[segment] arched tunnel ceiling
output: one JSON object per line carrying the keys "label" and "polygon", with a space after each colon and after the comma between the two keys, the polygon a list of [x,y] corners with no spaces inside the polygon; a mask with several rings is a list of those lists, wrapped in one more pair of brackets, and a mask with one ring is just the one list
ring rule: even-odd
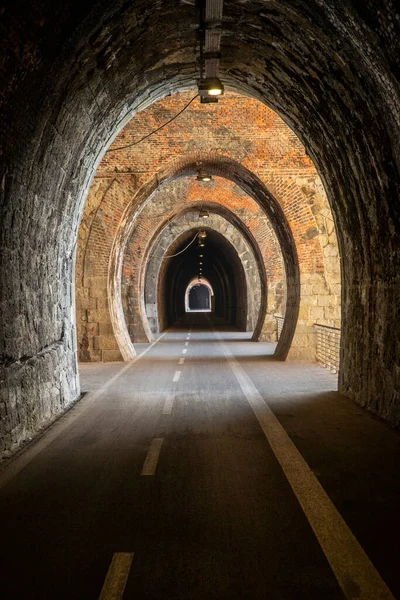
{"label": "arched tunnel ceiling", "polygon": [[[182,235],[187,236],[187,231],[211,230],[221,233],[231,245],[239,256],[245,273],[245,282],[247,301],[246,315],[240,326],[249,331],[253,331],[253,339],[258,340],[269,322],[266,314],[268,293],[265,261],[256,241],[243,223],[230,211],[225,207],[215,203],[206,205],[202,204],[202,211],[208,209],[208,219],[200,218],[199,208],[195,206],[189,207],[176,215],[174,219],[166,222],[161,230],[148,247],[146,257],[142,262],[143,267],[142,282],[137,292],[137,284],[127,290],[129,296],[136,291],[144,300],[145,306],[141,306],[140,313],[145,322],[143,326],[146,332],[149,327],[146,315],[151,316],[153,331],[158,333],[160,325],[166,327],[165,318],[158,319],[155,317],[157,292],[160,277],[159,273],[169,267],[169,260],[164,257],[176,251],[165,250],[170,246],[175,248]],[[203,252],[199,251],[202,263],[207,253],[207,242]],[[129,267],[125,263],[124,268],[125,277],[129,277]],[[198,243],[197,239],[187,250],[193,250]],[[133,241],[133,249],[138,250],[138,244]],[[206,267],[204,262],[202,269]]]}
{"label": "arched tunnel ceiling", "polygon": [[126,245],[135,225],[138,216],[147,203],[151,201],[159,188],[173,180],[197,174],[199,161],[210,174],[223,177],[236,183],[262,207],[270,221],[282,250],[285,268],[288,291],[286,305],[288,316],[285,320],[276,354],[278,358],[285,359],[296,329],[300,298],[300,275],[297,250],[292,231],[281,206],[259,178],[242,165],[227,157],[204,153],[187,156],[167,165],[157,173],[155,177],[141,187],[131,202],[126,206],[118,226],[113,243],[109,263],[109,272],[108,283],[111,313],[116,337],[121,339],[120,347],[125,348],[133,347],[123,321],[123,310],[119,292],[120,286],[120,278]]}
{"label": "arched tunnel ceiling", "polygon": [[[8,4],[3,14],[2,54],[7,57],[1,75],[2,162],[1,249],[2,321],[7,324],[1,347],[6,379],[14,386],[13,365],[23,359],[37,368],[37,378],[31,384],[26,364],[19,373],[18,388],[25,403],[25,389],[34,387],[37,398],[41,396],[41,386],[58,389],[59,400],[52,408],[54,415],[79,395],[71,305],[74,254],[80,217],[90,181],[108,144],[135,111],[174,91],[194,89],[197,71],[194,47],[198,18],[193,6],[167,1],[162,3],[56,2]],[[400,151],[399,21],[391,0],[350,1],[333,3],[326,0],[252,1],[224,3],[220,74],[227,88],[253,95],[277,110],[299,135],[313,159],[324,182],[335,216],[343,264],[343,357],[340,378],[341,391],[395,423],[399,423],[398,381],[399,349],[392,323],[398,323],[400,299],[400,205],[398,200]],[[51,378],[43,384],[44,354],[56,356]],[[15,273],[19,273],[20,286],[14,286]],[[38,416],[36,426],[44,422],[44,415]]]}
{"label": "arched tunnel ceiling", "polygon": [[[129,228],[150,231],[155,229],[157,220],[172,218],[185,202],[217,201],[227,206],[234,206],[239,217],[244,218],[253,203],[253,214],[244,220],[252,233],[259,229],[257,223],[270,223],[244,190],[227,179],[217,177],[209,185],[199,184],[189,174],[197,172],[199,162],[216,172],[239,182],[254,196],[258,186],[252,170],[260,174],[263,183],[268,183],[278,195],[278,202],[290,221],[305,286],[307,277],[314,277],[312,284],[316,286],[316,270],[323,268],[328,273],[321,251],[320,243],[329,244],[334,241],[326,236],[326,217],[330,212],[324,194],[317,193],[318,181],[315,170],[298,140],[279,118],[259,102],[229,93],[218,106],[209,108],[193,103],[166,129],[136,145],[136,141],[141,139],[155,126],[176,114],[176,102],[183,106],[189,96],[165,100],[142,112],[126,127],[101,163],[96,179],[111,177],[111,188],[117,178],[125,177],[127,194],[137,189],[121,221],[129,236]],[[278,246],[272,229],[267,235],[259,230],[262,248]],[[273,224],[278,230],[284,224],[281,210],[272,207],[269,212]],[[266,262],[275,264],[269,273],[281,269],[280,260],[272,259],[270,252]],[[282,342],[284,347],[289,348],[291,339],[285,324]],[[284,246],[285,260],[290,260],[293,250],[290,244]],[[155,208],[147,217],[154,220],[152,225],[143,218],[151,206]],[[269,205],[266,195],[257,198],[261,206]],[[128,251],[131,254],[141,253],[142,243]],[[108,202],[113,207],[117,190],[113,190]],[[328,262],[338,262],[333,259],[335,248],[326,248],[332,251]],[[109,212],[107,222],[120,217]],[[148,184],[141,184],[149,175],[154,177]],[[121,248],[125,242],[121,239],[113,248]],[[237,118],[232,129],[232,117],[241,115],[242,121]],[[321,316],[308,314],[308,322]],[[226,150],[230,156],[221,156],[221,150]],[[214,147],[219,150],[212,152],[205,150]],[[291,321],[293,329],[296,320],[295,316]],[[237,160],[245,162],[247,170]],[[332,310],[329,319],[336,318]],[[278,285],[284,281],[281,275]],[[290,294],[291,301],[296,294]],[[287,350],[280,355],[286,356]]]}
{"label": "arched tunnel ceiling", "polygon": [[[193,277],[200,274],[199,265],[201,253],[202,273],[214,289],[216,302],[215,314],[227,324],[236,325],[241,329],[246,329],[247,300],[247,293],[246,282],[242,265],[236,251],[223,235],[206,227],[192,230],[186,232],[173,244],[169,248],[165,256],[181,253],[174,257],[164,259],[169,262],[159,276],[165,279],[164,285],[159,284],[160,293],[159,304],[163,306],[164,300],[162,296],[166,293],[167,324],[171,325],[178,319],[183,317],[185,310],[184,298],[187,287]],[[186,251],[182,252],[195,235],[203,231],[207,234],[203,246],[199,245],[196,240]]]}

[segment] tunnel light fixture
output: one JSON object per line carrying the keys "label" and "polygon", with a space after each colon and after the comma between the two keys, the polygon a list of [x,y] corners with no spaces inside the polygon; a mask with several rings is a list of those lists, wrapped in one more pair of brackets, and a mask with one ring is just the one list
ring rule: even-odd
{"label": "tunnel light fixture", "polygon": [[209,218],[210,215],[209,214],[208,210],[204,208],[201,208],[199,212],[199,218]]}
{"label": "tunnel light fixture", "polygon": [[204,242],[207,236],[207,232],[203,231],[200,231],[198,234],[198,244],[200,248],[204,247]]}
{"label": "tunnel light fixture", "polygon": [[197,181],[208,182],[212,181],[212,177],[203,166],[202,161],[196,161],[196,165],[197,177],[196,176]]}
{"label": "tunnel light fixture", "polygon": [[199,172],[196,178],[197,181],[208,182],[212,181],[212,176],[209,174],[201,172]]}
{"label": "tunnel light fixture", "polygon": [[200,98],[206,97],[212,97],[214,98],[223,95],[224,91],[224,87],[221,81],[218,77],[209,77],[199,81],[198,87]]}

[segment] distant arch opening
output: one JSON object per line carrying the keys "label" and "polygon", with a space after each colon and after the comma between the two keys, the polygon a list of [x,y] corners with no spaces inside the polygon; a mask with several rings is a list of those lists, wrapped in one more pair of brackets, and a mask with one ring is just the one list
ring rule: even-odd
{"label": "distant arch opening", "polygon": [[204,282],[199,282],[195,283],[189,284],[185,294],[185,306],[186,312],[212,312],[213,299],[213,295],[211,286]]}

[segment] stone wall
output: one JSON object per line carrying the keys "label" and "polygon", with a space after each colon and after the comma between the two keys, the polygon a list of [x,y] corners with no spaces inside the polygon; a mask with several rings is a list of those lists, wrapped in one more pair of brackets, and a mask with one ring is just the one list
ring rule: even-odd
{"label": "stone wall", "polygon": [[[122,3],[44,0],[28,3],[6,3],[2,10],[1,32],[0,103],[1,151],[0,174],[0,345],[1,367],[0,399],[2,450],[17,446],[26,434],[60,414],[80,393],[76,369],[73,289],[75,245],[84,202],[92,178],[107,146],[135,113],[172,92],[196,90],[195,30],[199,20],[194,6],[173,1]],[[220,75],[226,87],[260,99],[278,112],[302,140],[317,167],[332,207],[342,260],[342,351],[340,390],[397,426],[400,422],[400,348],[398,342],[400,294],[400,216],[398,196],[400,180],[400,24],[393,0],[335,3],[324,0],[225,3],[221,52]],[[35,373],[37,388],[33,394],[29,364]],[[47,368],[47,355],[53,359],[53,368]],[[20,368],[18,381],[14,378],[15,367]]]}

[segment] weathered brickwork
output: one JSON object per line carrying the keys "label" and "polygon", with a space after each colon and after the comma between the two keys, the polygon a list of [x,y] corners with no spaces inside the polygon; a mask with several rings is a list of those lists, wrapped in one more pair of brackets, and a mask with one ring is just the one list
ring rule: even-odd
{"label": "weathered brickwork", "polygon": [[[245,194],[235,185],[218,177],[213,184],[204,185],[190,178],[183,180],[178,180],[162,189],[143,210],[138,220],[125,253],[123,269],[122,288],[129,286],[131,298],[137,298],[136,302],[131,301],[131,309],[127,315],[128,326],[133,339],[136,343],[148,337],[143,329],[138,300],[141,292],[138,287],[143,267],[143,257],[156,231],[173,216],[192,204],[204,205],[212,203],[227,208],[237,214],[254,237],[261,249],[268,280],[268,312],[271,316],[277,312],[284,311],[285,279],[282,259],[275,236],[267,219],[256,202]],[[82,360],[110,360],[113,355],[118,360],[121,356],[114,338],[109,312],[96,313],[102,320],[97,323],[89,323],[87,314],[94,315],[94,310],[88,314],[85,304],[77,301],[78,339],[80,343],[80,355]],[[96,277],[92,276],[85,278],[90,286],[84,291],[96,309],[97,307],[93,301],[98,289],[97,302],[102,303],[107,284],[108,263],[111,243],[106,244],[107,236],[97,236],[93,248],[93,257],[96,262]],[[272,317],[265,325],[261,336],[263,340],[274,321]],[[77,280],[78,295],[81,289]],[[104,231],[99,226],[96,231]],[[104,187],[110,192],[112,188]],[[86,265],[91,264],[85,260]],[[107,199],[102,200],[107,204]],[[136,293],[131,293],[134,288]]]}
{"label": "weathered brickwork", "polygon": [[[176,97],[159,102],[141,113],[122,131],[101,163],[95,179],[110,181],[110,189],[102,199],[103,204],[115,204],[114,196],[125,182],[131,194],[134,184],[139,189],[146,176],[153,176],[164,163],[189,151],[212,150],[239,160],[259,176],[279,201],[287,217],[296,243],[301,277],[301,302],[299,324],[306,327],[307,335],[302,332],[295,340],[291,352],[293,358],[313,359],[315,351],[312,325],[315,321],[340,327],[340,271],[337,244],[334,232],[327,239],[327,223],[333,223],[331,213],[321,184],[313,166],[297,138],[278,116],[259,102],[231,94],[226,99],[226,103],[206,110],[200,104],[194,104],[166,129],[136,146],[115,152],[113,150],[132,143],[170,118],[177,112],[177,97],[184,106],[190,98],[190,94],[181,94]],[[130,290],[140,267],[144,246],[162,222],[183,208],[186,202],[219,202],[228,207],[245,222],[257,240],[264,257],[268,278],[268,312],[284,314],[283,298],[285,294],[285,283],[281,257],[272,228],[259,206],[237,186],[223,180],[206,185],[197,183],[193,177],[184,190],[179,180],[176,185],[170,184],[168,195],[162,192],[151,199],[156,209],[145,208],[135,225],[135,241],[129,244],[123,271],[130,280]],[[100,316],[105,334],[88,322],[85,314],[78,316],[78,320],[87,324],[87,330],[79,340],[82,360],[99,360],[99,351],[104,359],[119,358],[118,345],[112,338],[109,320],[105,311]],[[112,247],[105,238],[112,239],[120,213],[118,204],[115,219],[109,218],[110,207],[94,215],[102,224],[93,229],[93,238],[88,245],[96,258],[96,269],[102,271],[103,284],[107,276],[109,257],[103,250]],[[131,336],[138,335],[137,341],[143,339],[144,331],[140,332],[139,304],[131,311],[128,325]],[[275,319],[269,319],[262,332],[261,339],[270,339],[274,331]],[[97,235],[106,228],[108,234]],[[322,252],[321,244],[329,246]],[[151,211],[146,220],[146,210]],[[104,212],[108,217],[108,222],[103,217]],[[86,210],[83,221],[87,221]]]}
{"label": "weathered brickwork", "polygon": [[[194,34],[199,18],[191,3],[134,1],[115,3],[41,0],[29,3],[5,3],[1,12],[0,115],[1,145],[0,178],[0,353],[1,357],[0,402],[2,449],[17,446],[31,432],[61,413],[79,395],[73,301],[74,256],[80,218],[90,182],[109,142],[135,112],[176,91],[195,90],[198,74]],[[226,87],[259,99],[275,109],[299,136],[319,170],[334,214],[342,262],[342,355],[339,383],[342,392],[394,424],[400,425],[400,350],[398,335],[400,296],[400,215],[398,198],[400,179],[400,20],[393,0],[331,2],[326,0],[253,1],[225,3],[221,49],[220,75]],[[38,386],[32,391],[30,372],[24,367],[15,380],[14,369],[30,363]],[[55,368],[47,368],[49,356]]]}

